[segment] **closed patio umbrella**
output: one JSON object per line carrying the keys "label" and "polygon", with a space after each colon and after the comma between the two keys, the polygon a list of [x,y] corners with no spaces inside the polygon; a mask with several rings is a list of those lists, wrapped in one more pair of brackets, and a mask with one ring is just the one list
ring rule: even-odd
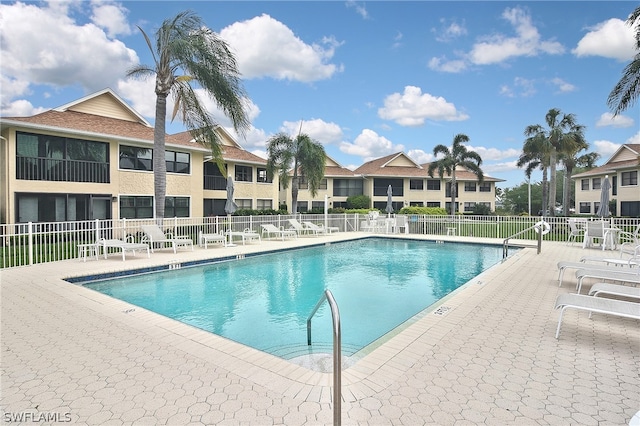
{"label": "closed patio umbrella", "polygon": [[597,216],[602,218],[610,216],[609,205],[609,191],[611,187],[609,180],[608,175],[606,175],[602,183],[601,188],[601,192],[600,203],[597,213],[596,211]]}
{"label": "closed patio umbrella", "polygon": [[225,212],[227,213],[229,226],[229,244],[227,245],[232,245],[231,228],[231,215],[237,210],[237,206],[233,200],[234,192],[234,187],[233,178],[228,175],[226,188],[227,196],[225,207]]}
{"label": "closed patio umbrella", "polygon": [[392,187],[391,185],[388,186],[387,195],[387,202],[385,210],[388,214],[389,215],[394,212],[392,201],[393,192]]}

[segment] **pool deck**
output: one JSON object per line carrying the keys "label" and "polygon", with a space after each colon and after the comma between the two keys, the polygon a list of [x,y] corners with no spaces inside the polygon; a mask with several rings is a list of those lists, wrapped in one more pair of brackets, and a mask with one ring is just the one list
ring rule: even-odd
{"label": "pool deck", "polygon": [[[294,364],[62,280],[67,277],[105,273],[194,260],[328,242],[370,234],[339,233],[326,236],[225,247],[217,246],[191,251],[156,251],[149,260],[145,254],[96,260],[73,260],[0,271],[1,406],[3,425],[20,416],[95,425],[146,424],[315,425],[332,423],[332,374]],[[545,242],[539,256],[533,248],[521,250],[498,266],[491,268],[418,317],[391,338],[348,363],[342,374],[342,423],[383,425],[452,424],[527,424],[626,425],[640,408],[640,321],[622,318],[569,310],[565,314],[559,340],[554,338],[559,312],[553,308],[557,295],[576,291],[573,271],[566,272],[564,286],[558,287],[556,263],[561,260],[577,261],[581,256],[603,254],[598,250]],[[441,241],[465,241],[465,237],[440,236]],[[503,241],[476,238],[466,241],[499,243]]]}

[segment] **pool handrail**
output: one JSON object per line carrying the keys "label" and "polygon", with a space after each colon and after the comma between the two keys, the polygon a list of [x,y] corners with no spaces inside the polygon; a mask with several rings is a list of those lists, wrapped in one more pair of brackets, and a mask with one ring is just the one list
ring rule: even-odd
{"label": "pool handrail", "polygon": [[543,230],[543,226],[539,224],[540,222],[529,227],[514,234],[509,236],[503,240],[503,259],[506,259],[508,256],[509,241],[510,239],[525,233],[532,230],[536,230],[537,234],[537,254],[540,254],[542,245]]}
{"label": "pool handrail", "polygon": [[333,417],[333,424],[336,426],[341,426],[341,330],[339,309],[331,291],[327,289],[323,294],[312,311],[307,320],[307,334],[308,346],[311,346],[311,322],[312,318],[323,303],[326,300],[330,307],[332,316],[333,328]]}

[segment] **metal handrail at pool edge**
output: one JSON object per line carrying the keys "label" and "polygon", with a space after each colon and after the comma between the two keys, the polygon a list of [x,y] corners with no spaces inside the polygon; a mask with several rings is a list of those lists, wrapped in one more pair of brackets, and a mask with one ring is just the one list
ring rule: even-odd
{"label": "metal handrail at pool edge", "polygon": [[341,426],[341,331],[339,310],[336,302],[330,290],[327,289],[314,308],[307,320],[307,336],[308,346],[311,346],[311,322],[312,318],[323,303],[326,300],[330,307],[332,316],[333,328],[333,418],[333,424],[336,426]]}
{"label": "metal handrail at pool edge", "polygon": [[537,254],[540,254],[541,250],[543,233],[542,225],[538,225],[537,223],[508,237],[503,240],[503,259],[506,259],[508,256],[508,251],[509,245],[508,243],[510,239],[532,230],[537,230]]}

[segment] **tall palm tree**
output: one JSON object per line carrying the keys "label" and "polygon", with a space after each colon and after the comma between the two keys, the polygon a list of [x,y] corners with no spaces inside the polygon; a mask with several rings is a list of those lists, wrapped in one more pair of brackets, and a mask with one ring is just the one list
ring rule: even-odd
{"label": "tall palm tree", "polygon": [[[280,133],[267,140],[267,171],[270,176],[278,174],[281,187],[286,190],[291,183],[292,205],[291,212],[296,214],[300,177],[304,177],[308,184],[309,190],[312,196],[316,195],[325,172],[326,154],[322,145],[318,142],[311,139],[308,135],[301,133],[294,139],[284,133]],[[292,170],[293,176],[288,173]]]}
{"label": "tall palm tree", "polygon": [[429,164],[427,172],[429,176],[433,178],[433,173],[437,168],[440,179],[444,179],[445,173],[451,177],[451,214],[453,217],[456,213],[455,203],[457,192],[456,167],[462,167],[470,171],[476,175],[481,184],[484,178],[483,172],[480,167],[482,163],[481,155],[473,151],[469,151],[464,144],[469,141],[469,137],[463,134],[458,134],[454,137],[451,149],[441,144],[434,146],[433,153],[437,158],[440,154],[443,157]]}
{"label": "tall palm tree", "polygon": [[151,52],[154,62],[153,66],[139,65],[129,70],[128,75],[138,77],[155,76],[156,109],[155,114],[153,161],[154,178],[155,212],[156,219],[160,224],[164,216],[166,188],[166,174],[165,151],[167,97],[172,94],[175,102],[172,119],[178,114],[196,141],[211,149],[212,155],[221,170],[224,170],[219,136],[215,131],[216,123],[196,94],[193,84],[198,84],[204,91],[231,120],[236,131],[242,133],[248,128],[249,122],[245,107],[245,94],[235,59],[226,42],[205,26],[201,18],[189,11],[184,11],[172,18],[165,20],[155,34],[155,47],[143,29],[139,27]]}
{"label": "tall palm tree", "polygon": [[607,100],[608,105],[613,111],[615,116],[628,108],[633,106],[640,95],[640,7],[637,7],[626,20],[626,24],[632,27],[635,25],[636,32],[635,35],[635,49],[638,51],[630,63],[624,68],[622,77],[610,93]]}
{"label": "tall palm tree", "polygon": [[523,150],[517,162],[517,167],[521,168],[526,165],[525,174],[530,181],[532,171],[539,168],[542,172],[542,211],[544,216],[547,210],[548,192],[549,188],[548,179],[548,172],[550,157],[550,146],[542,135],[537,134],[526,139],[523,145]]}
{"label": "tall palm tree", "polygon": [[563,139],[563,142],[560,147],[559,158],[564,167],[563,192],[563,215],[568,217],[570,204],[571,180],[572,172],[580,160],[579,159],[578,153],[589,148],[589,145],[584,137],[584,126],[576,126],[573,137]]}
{"label": "tall palm tree", "polygon": [[582,132],[583,127],[578,125],[574,114],[563,114],[558,108],[551,108],[545,116],[546,128],[539,124],[526,126],[524,136],[533,137],[542,141],[548,146],[544,149],[549,153],[549,159],[548,163],[549,171],[549,179],[548,206],[551,216],[555,216],[556,190],[556,166],[558,162],[558,152],[560,152],[563,146],[575,138]]}

